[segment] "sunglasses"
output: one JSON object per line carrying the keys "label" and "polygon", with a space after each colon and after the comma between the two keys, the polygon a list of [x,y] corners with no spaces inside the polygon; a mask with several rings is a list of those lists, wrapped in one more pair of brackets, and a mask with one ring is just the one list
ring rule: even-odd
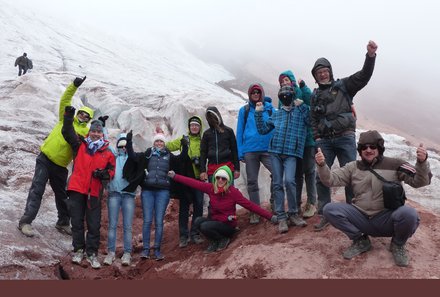
{"label": "sunglasses", "polygon": [[216,176],[216,180],[220,180],[220,179],[224,181],[227,181],[227,178],[218,176]]}
{"label": "sunglasses", "polygon": [[367,150],[369,148],[370,150],[374,150],[377,149],[377,145],[373,145],[367,144],[365,146],[364,144],[361,148],[362,151]]}
{"label": "sunglasses", "polygon": [[255,90],[251,92],[252,96],[254,94],[261,94],[261,91],[257,90]]}
{"label": "sunglasses", "polygon": [[88,113],[83,111],[79,111],[78,114],[82,116],[83,117],[85,118],[83,119],[89,120],[91,119],[89,114]]}

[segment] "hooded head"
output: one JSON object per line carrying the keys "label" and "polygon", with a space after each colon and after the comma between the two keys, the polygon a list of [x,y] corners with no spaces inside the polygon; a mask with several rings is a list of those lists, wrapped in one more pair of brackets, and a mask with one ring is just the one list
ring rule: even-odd
{"label": "hooded head", "polygon": [[290,106],[296,97],[295,89],[293,87],[289,86],[282,86],[279,91],[278,93],[278,97],[283,106]]}
{"label": "hooded head", "polygon": [[374,130],[370,130],[360,134],[359,140],[357,145],[357,149],[358,153],[362,156],[362,149],[366,144],[378,146],[377,147],[379,152],[379,156],[383,156],[383,154],[385,150],[384,144],[384,140],[378,131]]}
{"label": "hooded head", "polygon": [[122,133],[118,135],[116,146],[117,149],[126,147],[127,141],[127,135],[126,133]]}
{"label": "hooded head", "polygon": [[23,56],[26,57],[27,57],[27,53],[23,53]]}
{"label": "hooded head", "polygon": [[[188,130],[190,135],[195,135],[193,136],[201,135],[202,129],[202,119],[200,117],[196,116],[191,116],[188,120]],[[191,125],[198,125],[199,127],[199,132],[197,134],[193,134],[191,130]]]}
{"label": "hooded head", "polygon": [[[214,187],[214,192],[217,193],[220,191],[225,192],[227,192],[228,189],[232,183],[233,179],[233,175],[231,170],[228,166],[224,165],[223,165],[216,170],[212,178],[212,182]],[[220,178],[226,178],[227,181],[225,186],[221,189],[218,186],[217,177]]]}
{"label": "hooded head", "polygon": [[219,111],[218,110],[215,106],[212,106],[208,107],[205,114],[206,118],[207,121],[211,129],[214,129],[220,132],[223,132],[223,128],[222,127],[224,126],[222,118]]}
{"label": "hooded head", "polygon": [[279,83],[281,87],[283,84],[284,78],[286,78],[287,77],[290,81],[290,85],[293,87],[297,86],[296,85],[296,79],[292,71],[291,70],[287,70],[287,71],[282,72],[279,77]]}
{"label": "hooded head", "polygon": [[[263,87],[259,84],[251,84],[248,89],[248,94],[249,102],[255,103],[259,102],[263,102],[265,97],[265,93]],[[258,93],[258,96],[256,95],[251,94],[254,93]]]}
{"label": "hooded head", "polygon": [[330,63],[327,59],[322,57],[322,58],[317,59],[311,72],[313,77],[315,78],[316,83],[320,84],[319,83],[318,80],[316,76],[316,71],[317,71],[324,68],[328,68],[329,70],[330,80],[330,84],[334,79],[333,74],[332,67]]}
{"label": "hooded head", "polygon": [[93,119],[94,115],[94,113],[93,109],[90,108],[86,106],[82,106],[82,107],[78,109],[77,116],[76,116],[79,121],[78,117],[78,113],[83,112],[87,113],[89,115],[89,119]]}

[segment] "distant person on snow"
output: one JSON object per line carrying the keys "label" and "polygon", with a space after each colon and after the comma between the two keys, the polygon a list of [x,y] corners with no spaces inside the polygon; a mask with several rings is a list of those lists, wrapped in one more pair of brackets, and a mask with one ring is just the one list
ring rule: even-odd
{"label": "distant person on snow", "polygon": [[19,69],[18,76],[21,76],[23,73],[23,75],[27,73],[28,69],[32,69],[33,68],[32,61],[27,57],[27,53],[23,53],[23,55],[17,58],[15,62],[15,67],[17,67],[18,65]]}
{"label": "distant person on snow", "polygon": [[[66,203],[67,196],[66,189],[66,184],[68,173],[67,167],[72,160],[73,155],[71,146],[65,140],[61,132],[64,120],[65,107],[71,105],[72,99],[75,93],[80,86],[85,81],[86,77],[82,78],[77,77],[66,89],[62,96],[60,101],[58,122],[43,143],[41,147],[41,151],[36,160],[35,172],[27,199],[24,215],[20,219],[18,229],[25,235],[29,237],[35,236],[31,225],[38,213],[48,180],[55,195],[55,201],[58,214],[58,220],[55,226],[60,232],[71,235],[70,218]],[[79,109],[73,121],[73,126],[77,134],[83,136],[87,135],[89,130],[88,123],[94,114],[94,111],[88,107],[84,106]]]}
{"label": "distant person on snow", "polygon": [[[272,167],[269,152],[268,154],[269,143],[272,137],[272,132],[265,135],[258,133],[254,116],[257,102],[263,102],[264,109],[263,116],[266,120],[275,112],[271,98],[265,96],[263,87],[259,84],[251,84],[248,89],[249,102],[240,108],[238,115],[237,126],[237,144],[239,160],[245,163],[247,182],[247,190],[249,195],[249,199],[256,204],[260,206],[260,196],[258,180],[261,163],[272,174]],[[259,223],[259,217],[254,213],[250,213],[250,224],[255,224]],[[273,183],[271,174],[270,188],[271,198],[270,196],[271,207],[273,204]],[[272,211],[275,209],[272,206]]]}
{"label": "distant person on snow", "polygon": [[211,242],[205,252],[210,253],[223,250],[228,246],[231,238],[235,233],[237,224],[236,213],[236,206],[237,204],[260,216],[272,221],[274,223],[278,222],[276,216],[245,198],[239,190],[232,185],[233,174],[228,166],[221,166],[213,173],[212,183],[208,183],[204,182],[177,174],[172,170],[168,174],[175,181],[197,189],[209,195],[210,211],[208,217],[200,217],[195,221],[201,233]]}
{"label": "distant person on snow", "polygon": [[[109,142],[104,139],[104,124],[99,120],[95,120],[91,122],[89,133],[86,137],[78,135],[73,127],[75,108],[68,105],[65,109],[64,121],[62,129],[62,134],[71,147],[74,153],[74,161],[72,173],[69,179],[67,190],[68,192],[68,202],[72,225],[72,239],[73,251],[72,262],[80,265],[85,253],[92,268],[99,269],[101,265],[98,259],[98,253],[100,241],[101,213],[101,208],[103,196],[103,192],[109,181],[114,177],[115,163],[115,158],[109,147]],[[84,221],[86,222],[87,232],[85,232]]]}
{"label": "distant person on snow", "polygon": [[415,188],[423,187],[430,184],[432,175],[430,169],[427,151],[421,144],[416,151],[417,160],[415,167],[400,159],[387,157],[383,155],[385,149],[384,140],[378,132],[374,130],[361,133],[357,148],[361,160],[351,162],[342,167],[331,170],[325,161],[325,156],[319,148],[315,158],[318,165],[317,169],[321,182],[328,187],[351,186],[354,193],[352,204],[340,203],[327,203],[322,212],[325,218],[332,225],[344,233],[354,242],[343,254],[344,259],[350,259],[371,249],[371,243],[368,236],[379,237],[391,237],[390,250],[397,265],[405,267],[410,263],[405,246],[406,242],[415,232],[419,224],[419,218],[415,209],[406,205],[399,204],[393,207],[386,208],[384,197],[382,178],[388,181],[403,182]]}
{"label": "distant person on snow", "polygon": [[[328,60],[324,58],[319,58],[315,63],[311,72],[318,86],[312,93],[310,110],[311,114],[311,124],[316,145],[316,147],[321,149],[326,158],[327,165],[331,168],[336,157],[337,157],[341,167],[350,162],[356,160],[356,142],[355,138],[356,122],[356,117],[353,106],[353,98],[362,88],[366,86],[372,76],[375,64],[377,46],[374,41],[369,41],[367,45],[367,52],[364,64],[362,69],[351,76],[341,79],[335,80],[333,76],[332,66]],[[331,196],[330,189],[327,187],[317,177],[318,211],[320,218],[319,224],[314,225],[315,231],[320,231],[329,225],[322,213],[323,208],[326,204],[331,202]],[[352,189],[346,186],[345,190],[346,202],[350,203],[353,196]]]}

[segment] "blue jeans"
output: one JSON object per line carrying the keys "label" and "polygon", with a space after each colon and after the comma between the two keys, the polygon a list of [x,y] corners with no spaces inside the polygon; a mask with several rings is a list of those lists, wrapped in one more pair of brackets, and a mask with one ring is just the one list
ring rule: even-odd
{"label": "blue jeans", "polygon": [[143,239],[143,250],[150,250],[150,238],[151,226],[153,218],[153,213],[154,211],[155,232],[154,249],[160,249],[160,247],[163,235],[163,223],[166,209],[170,200],[169,190],[161,189],[156,190],[143,190],[141,193],[143,216],[143,229],[142,233]]}
{"label": "blue jeans", "polygon": [[[258,179],[260,167],[261,162],[271,174],[272,172],[272,167],[270,155],[266,152],[249,152],[244,154],[244,158],[246,166],[247,184],[247,189],[249,196],[250,200],[260,206],[260,200]],[[271,197],[273,190],[273,183],[271,179]]]}
{"label": "blue jeans", "polygon": [[123,230],[124,252],[131,253],[132,249],[132,225],[135,206],[135,196],[129,193],[125,193],[111,192],[107,200],[109,225],[108,230],[108,252],[115,252],[116,250],[115,241],[116,243],[116,233],[118,222],[119,214],[119,210],[122,209]]}
{"label": "blue jeans", "polygon": [[[346,135],[338,137],[321,139],[316,141],[316,147],[320,148],[325,157],[326,164],[331,168],[337,156],[340,167],[342,167],[346,164],[352,161],[355,161],[357,152],[356,147],[355,135],[353,131],[353,134]],[[317,174],[316,182],[318,197],[318,213],[322,215],[322,212],[325,205],[331,202],[331,195],[330,188],[322,184]],[[352,187],[345,187],[346,202],[350,204],[353,197]]]}
{"label": "blue jeans", "polygon": [[[179,236],[188,238],[188,235],[192,236],[200,234],[197,228],[195,224],[195,220],[203,215],[203,210],[204,196],[203,192],[193,189],[184,189],[188,192],[179,200]],[[188,230],[189,210],[191,202],[193,205],[193,211],[191,227],[190,232]]]}
{"label": "blue jeans", "polygon": [[[295,178],[296,166],[297,158],[293,156],[282,155],[276,154],[271,153],[272,170],[273,184],[274,186],[275,210],[278,220],[282,220],[287,219],[288,216],[293,215],[298,213],[297,203],[296,198],[296,187]],[[287,214],[285,211],[285,205],[284,198],[285,194],[284,189],[285,185],[287,195],[288,209]]]}
{"label": "blue jeans", "polygon": [[297,204],[299,208],[301,205],[302,191],[304,179],[306,183],[307,203],[315,205],[317,198],[316,178],[315,163],[315,146],[305,146],[304,152],[303,159],[297,159],[296,174],[295,173],[296,187],[296,194]]}

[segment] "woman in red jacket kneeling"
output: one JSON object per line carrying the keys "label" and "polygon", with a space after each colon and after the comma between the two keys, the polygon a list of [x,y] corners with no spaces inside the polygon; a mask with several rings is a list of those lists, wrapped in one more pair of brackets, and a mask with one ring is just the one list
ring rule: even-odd
{"label": "woman in red jacket kneeling", "polygon": [[276,216],[272,216],[271,213],[245,198],[239,190],[232,185],[233,175],[228,166],[221,166],[214,172],[212,183],[208,183],[176,174],[174,171],[170,171],[169,175],[175,181],[196,189],[201,191],[209,195],[210,201],[209,213],[208,218],[200,217],[194,222],[200,231],[210,242],[206,252],[209,253],[225,249],[228,245],[237,225],[236,214],[236,205],[238,204],[247,209],[275,223],[277,222]]}

